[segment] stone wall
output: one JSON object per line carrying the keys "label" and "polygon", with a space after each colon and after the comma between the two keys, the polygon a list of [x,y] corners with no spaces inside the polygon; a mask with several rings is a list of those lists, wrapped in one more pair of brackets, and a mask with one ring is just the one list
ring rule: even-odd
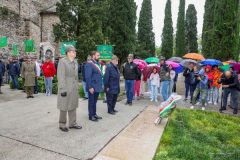
{"label": "stone wall", "polygon": [[54,47],[56,45],[54,41],[55,37],[54,39],[53,29],[53,25],[60,22],[59,18],[54,14],[43,14],[42,17],[42,42],[47,42],[47,41],[51,43]]}
{"label": "stone wall", "polygon": [[26,21],[19,16],[19,15],[12,12],[8,12],[7,16],[6,14],[2,15],[0,11],[0,35],[9,37],[8,38],[8,40],[9,48],[4,48],[9,50],[8,51],[8,53],[13,43],[14,44],[19,44],[19,51],[22,52],[22,45],[23,41],[27,38],[26,25]]}
{"label": "stone wall", "polygon": [[36,53],[37,54],[39,54],[40,47],[41,37],[41,31],[40,26],[37,25],[31,21],[28,21],[29,25],[28,23],[29,28],[27,29],[29,29],[28,33],[29,33],[28,39],[33,39],[35,41]]}
{"label": "stone wall", "polygon": [[58,46],[54,42],[54,38],[52,25],[59,22],[59,18],[54,13],[46,14],[48,12],[43,12],[53,7],[56,3],[61,0],[0,0],[0,7],[6,7],[8,11],[9,15],[0,15],[0,36],[8,36],[9,47],[6,48],[11,50],[11,45],[15,43],[19,45],[19,49],[20,53],[24,53],[23,42],[26,39],[33,39],[35,42],[37,55],[39,52],[39,45],[41,41],[45,42],[49,41],[53,46]]}
{"label": "stone wall", "polygon": [[20,2],[19,4],[20,0],[0,0],[0,6],[2,6],[6,7],[11,10],[18,14],[19,14],[20,10],[19,11],[20,7]]}

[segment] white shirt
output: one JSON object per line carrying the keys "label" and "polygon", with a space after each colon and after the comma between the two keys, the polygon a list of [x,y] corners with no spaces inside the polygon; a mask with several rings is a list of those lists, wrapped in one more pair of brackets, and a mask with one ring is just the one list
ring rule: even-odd
{"label": "white shirt", "polygon": [[173,70],[170,71],[170,76],[171,80],[175,80],[174,79],[176,75],[176,72]]}
{"label": "white shirt", "polygon": [[152,73],[150,77],[151,85],[157,85],[155,86],[159,87],[160,79],[159,75],[157,72],[156,74]]}
{"label": "white shirt", "polygon": [[35,63],[36,65],[36,69],[37,77],[40,77],[41,72],[41,68],[40,64],[36,61]]}

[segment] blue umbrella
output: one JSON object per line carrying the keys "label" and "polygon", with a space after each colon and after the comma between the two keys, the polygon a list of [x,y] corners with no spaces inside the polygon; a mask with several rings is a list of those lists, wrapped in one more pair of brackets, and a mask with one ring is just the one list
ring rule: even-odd
{"label": "blue umbrella", "polygon": [[211,65],[212,66],[217,65],[218,66],[223,65],[221,61],[214,59],[206,59],[200,62],[202,65]]}
{"label": "blue umbrella", "polygon": [[180,66],[174,69],[174,71],[178,74],[183,72],[184,68],[181,64]]}

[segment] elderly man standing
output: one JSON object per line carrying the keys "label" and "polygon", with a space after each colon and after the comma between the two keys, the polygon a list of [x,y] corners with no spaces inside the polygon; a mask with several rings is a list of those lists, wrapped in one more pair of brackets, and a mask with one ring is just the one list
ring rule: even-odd
{"label": "elderly man standing", "polygon": [[112,60],[110,64],[107,64],[107,66],[104,78],[104,87],[106,94],[107,99],[108,113],[113,115],[118,111],[114,109],[117,101],[118,94],[120,93],[120,73],[117,66],[118,64],[118,57],[114,55],[113,54]]}
{"label": "elderly man standing", "polygon": [[57,73],[58,83],[58,93],[57,106],[60,111],[59,124],[59,129],[64,132],[68,132],[68,128],[66,127],[67,117],[67,112],[68,114],[69,124],[69,128],[72,129],[82,129],[82,126],[78,125],[76,121],[76,108],[78,108],[79,100],[79,96],[78,92],[79,88],[78,79],[78,64],[76,60],[75,59],[76,55],[76,51],[75,47],[69,45],[66,49],[66,57],[61,59],[59,62],[58,67]]}
{"label": "elderly man standing", "polygon": [[88,93],[88,104],[89,120],[96,122],[100,119],[102,119],[102,117],[98,116],[96,113],[96,106],[99,94],[102,90],[102,76],[101,67],[99,63],[100,53],[95,51],[94,51],[90,53],[91,59],[91,60],[87,62],[85,69],[86,89],[87,87]]}
{"label": "elderly man standing", "polygon": [[22,64],[21,73],[21,75],[24,80],[24,85],[27,96],[27,98],[34,98],[33,94],[34,90],[35,83],[36,71],[36,66],[34,62],[32,62],[30,57],[28,55],[27,60],[27,61]]}

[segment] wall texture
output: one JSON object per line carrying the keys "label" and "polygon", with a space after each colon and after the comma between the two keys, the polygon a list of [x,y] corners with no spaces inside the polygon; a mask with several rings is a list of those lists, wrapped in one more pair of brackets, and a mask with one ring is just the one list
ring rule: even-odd
{"label": "wall texture", "polygon": [[8,37],[9,46],[3,49],[6,51],[11,52],[11,48],[12,44],[19,44],[20,53],[24,53],[23,44],[24,39],[34,39],[36,48],[36,53],[39,54],[39,46],[40,42],[45,42],[49,41],[53,46],[58,46],[54,42],[53,28],[52,25],[59,22],[59,19],[53,9],[51,13],[45,12],[50,8],[54,8],[55,4],[61,0],[0,0],[0,35]]}

